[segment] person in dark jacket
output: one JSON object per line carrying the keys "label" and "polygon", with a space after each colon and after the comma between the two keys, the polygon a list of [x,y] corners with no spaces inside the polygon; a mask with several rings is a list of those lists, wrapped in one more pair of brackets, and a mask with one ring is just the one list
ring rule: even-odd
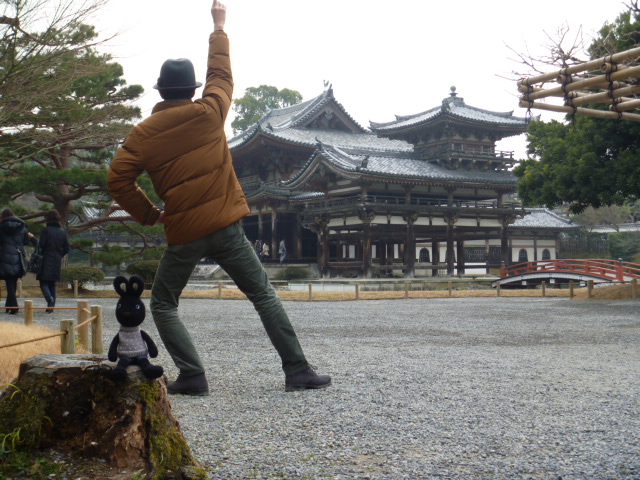
{"label": "person in dark jacket", "polygon": [[31,243],[36,244],[33,234],[29,233],[26,223],[21,219],[15,216],[11,209],[7,208],[2,211],[0,223],[0,279],[5,280],[7,293],[5,304],[6,312],[10,314],[17,314],[19,310],[16,293],[18,279],[25,275],[26,271],[26,263],[24,245]]}
{"label": "person in dark jacket", "polygon": [[39,246],[43,259],[42,271],[35,276],[39,280],[42,293],[47,303],[46,313],[52,313],[56,300],[56,282],[61,281],[61,266],[63,257],[69,252],[69,244],[67,232],[61,227],[60,222],[61,218],[58,210],[51,210],[45,214],[45,219],[47,223],[41,234],[39,241]]}

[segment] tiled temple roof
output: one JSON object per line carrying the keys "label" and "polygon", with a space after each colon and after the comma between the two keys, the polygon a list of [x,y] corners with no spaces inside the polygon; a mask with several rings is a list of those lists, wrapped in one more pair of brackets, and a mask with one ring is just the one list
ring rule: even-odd
{"label": "tiled temple roof", "polygon": [[396,116],[396,120],[384,123],[370,122],[370,127],[374,132],[385,133],[405,129],[427,123],[441,116],[445,116],[455,117],[464,120],[483,123],[493,126],[501,126],[525,130],[527,123],[525,118],[521,117],[514,117],[512,111],[508,112],[495,112],[466,105],[463,98],[457,97],[453,91],[456,87],[452,87],[452,94],[443,100],[442,105],[417,114],[405,116]]}
{"label": "tiled temple roof", "polygon": [[[268,111],[261,119],[245,131],[229,140],[229,145],[232,151],[239,148],[248,143],[258,135],[262,135],[297,145],[313,147],[320,141],[327,144],[366,148],[374,148],[389,151],[405,152],[414,150],[411,144],[403,141],[386,139],[376,136],[362,127],[349,115],[341,104],[334,99],[332,90],[328,89],[319,96],[311,100],[292,106]],[[325,109],[329,104],[333,108],[337,108],[342,115],[348,119],[351,131],[313,128],[305,128],[306,124]]]}
{"label": "tiled temple roof", "polygon": [[545,208],[529,208],[525,209],[529,212],[526,216],[515,221],[509,228],[522,229],[527,229],[531,228],[540,229],[540,228],[557,230],[560,229],[568,230],[579,229],[581,227]]}
{"label": "tiled temple roof", "polygon": [[298,191],[282,188],[275,185],[263,183],[252,189],[247,189],[246,194],[246,198],[256,198],[261,196],[265,196],[271,198],[275,198],[286,199],[294,201],[300,201],[316,199],[324,196],[324,193],[320,192],[312,192]]}
{"label": "tiled temple roof", "polygon": [[356,149],[331,145],[320,144],[316,152],[296,175],[287,180],[282,182],[283,186],[294,184],[307,173],[317,163],[320,158],[335,168],[347,174],[363,176],[393,177],[447,183],[466,183],[496,185],[507,185],[515,188],[517,178],[509,172],[454,170],[445,169],[439,166],[419,159],[411,152],[400,154],[389,155],[382,151]]}

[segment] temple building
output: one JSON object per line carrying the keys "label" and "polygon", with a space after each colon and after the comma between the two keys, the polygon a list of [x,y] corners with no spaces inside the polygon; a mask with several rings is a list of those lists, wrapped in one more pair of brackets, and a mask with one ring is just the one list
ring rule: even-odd
{"label": "temple building", "polygon": [[370,130],[360,126],[334,97],[331,87],[314,99],[286,108],[271,110],[250,128],[229,140],[235,168],[252,211],[242,222],[247,238],[270,243],[273,259],[277,258],[279,244],[283,239],[287,249],[287,261],[317,263],[322,276],[358,276],[364,278],[393,275],[415,276],[462,275],[472,269],[485,271],[517,261],[525,250],[529,260],[556,257],[558,233],[568,225],[558,218],[540,220],[548,210],[536,212],[539,220],[527,223],[525,219],[530,211],[513,199],[517,180],[509,170],[514,164],[513,153],[495,150],[497,140],[526,132],[526,118],[515,117],[512,112],[495,112],[466,105],[453,88],[439,106],[414,115],[398,117],[389,123],[370,123]]}

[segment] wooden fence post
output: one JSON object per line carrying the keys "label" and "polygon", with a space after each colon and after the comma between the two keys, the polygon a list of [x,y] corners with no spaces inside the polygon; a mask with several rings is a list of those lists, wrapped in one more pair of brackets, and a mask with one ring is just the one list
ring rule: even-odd
{"label": "wooden fence post", "polygon": [[[80,325],[81,324],[90,318],[89,305],[89,301],[77,301],[77,324]],[[78,328],[78,333],[80,344],[86,351],[89,351],[90,346],[89,343],[89,326],[88,324]]]}
{"label": "wooden fence post", "polygon": [[79,290],[78,281],[76,280],[73,281],[73,286],[74,298],[76,298],[76,300],[79,296]]}
{"label": "wooden fence post", "polygon": [[358,300],[359,300],[360,296],[360,286],[357,282],[355,285],[355,299]]}
{"label": "wooden fence post", "polygon": [[222,283],[220,280],[218,283],[218,299],[222,299]]}
{"label": "wooden fence post", "polygon": [[409,298],[409,282],[405,282],[404,285],[404,298],[407,299]]}
{"label": "wooden fence post", "polygon": [[569,297],[571,300],[574,296],[574,281],[572,280],[570,280],[569,285]]}
{"label": "wooden fence post", "polygon": [[31,326],[33,322],[34,312],[33,305],[33,301],[31,300],[25,300],[24,315],[24,322],[25,326]]}
{"label": "wooden fence post", "polygon": [[587,285],[588,291],[588,298],[592,298],[593,292],[594,282],[593,280],[589,280]]}
{"label": "wooden fence post", "polygon": [[499,282],[497,285],[497,297],[500,297],[501,295],[501,285]]}
{"label": "wooden fence post", "polygon": [[91,333],[92,353],[96,354],[100,354],[104,353],[103,340],[103,325],[102,306],[98,305],[92,305],[91,308],[91,316],[96,318],[91,322]]}
{"label": "wooden fence post", "polygon": [[313,286],[310,282],[309,284],[308,289],[308,297],[309,301],[312,301],[313,297]]}
{"label": "wooden fence post", "polygon": [[452,281],[448,281],[448,289],[449,297],[452,297]]}
{"label": "wooden fence post", "polygon": [[67,333],[59,338],[61,338],[61,354],[71,354],[75,353],[75,335],[74,324],[73,320],[62,320],[60,323],[60,330],[63,332]]}
{"label": "wooden fence post", "polygon": [[541,284],[542,290],[542,297],[546,297],[546,283],[544,280]]}

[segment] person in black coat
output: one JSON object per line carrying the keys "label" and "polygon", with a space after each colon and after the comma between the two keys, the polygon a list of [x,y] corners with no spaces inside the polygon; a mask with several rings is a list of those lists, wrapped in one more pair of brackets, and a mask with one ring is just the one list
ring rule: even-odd
{"label": "person in black coat", "polygon": [[58,210],[51,210],[45,214],[45,219],[47,223],[41,234],[39,241],[39,246],[43,259],[42,270],[35,276],[40,283],[40,288],[44,297],[47,302],[47,313],[52,313],[56,300],[56,283],[61,280],[61,266],[63,257],[69,252],[69,244],[67,232],[61,228],[60,222],[61,218]]}
{"label": "person in black coat", "polygon": [[5,280],[7,292],[5,304],[6,312],[12,314],[18,314],[18,305],[16,293],[18,279],[25,275],[26,271],[26,259],[24,245],[31,243],[35,244],[36,240],[32,234],[28,232],[28,228],[25,222],[21,219],[15,216],[11,209],[7,208],[2,211],[0,223],[0,279]]}

